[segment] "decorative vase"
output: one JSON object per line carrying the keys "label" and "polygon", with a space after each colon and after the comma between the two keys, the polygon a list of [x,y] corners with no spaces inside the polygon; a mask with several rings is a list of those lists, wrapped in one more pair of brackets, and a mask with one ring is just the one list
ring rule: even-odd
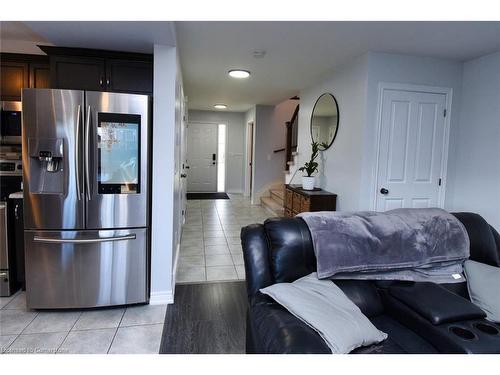
{"label": "decorative vase", "polygon": [[302,186],[303,190],[314,190],[315,181],[315,177],[313,176],[303,176],[302,179]]}

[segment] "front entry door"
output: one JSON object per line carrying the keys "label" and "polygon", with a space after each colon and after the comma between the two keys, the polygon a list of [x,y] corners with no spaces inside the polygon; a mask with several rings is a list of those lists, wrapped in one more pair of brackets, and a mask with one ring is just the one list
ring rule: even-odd
{"label": "front entry door", "polygon": [[446,95],[442,94],[397,90],[384,90],[382,101],[382,110],[377,182],[376,205],[377,211],[383,211],[399,208],[415,208],[438,207],[441,190],[441,175],[445,146],[445,137]]}
{"label": "front entry door", "polygon": [[189,167],[188,174],[188,181],[187,188],[188,192],[217,192],[217,124],[197,123],[191,123],[188,127],[187,158]]}

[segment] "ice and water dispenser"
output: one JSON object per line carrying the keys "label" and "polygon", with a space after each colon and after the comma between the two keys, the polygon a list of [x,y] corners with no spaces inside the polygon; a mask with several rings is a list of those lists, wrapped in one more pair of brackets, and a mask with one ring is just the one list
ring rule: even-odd
{"label": "ice and water dispenser", "polygon": [[64,194],[64,143],[62,138],[28,138],[28,150],[30,158],[30,165],[29,188],[31,193],[40,194]]}

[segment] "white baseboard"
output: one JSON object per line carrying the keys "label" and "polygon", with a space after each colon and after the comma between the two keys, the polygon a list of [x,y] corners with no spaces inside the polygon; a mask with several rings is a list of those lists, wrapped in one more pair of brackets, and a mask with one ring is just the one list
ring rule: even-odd
{"label": "white baseboard", "polygon": [[176,278],[177,266],[180,250],[180,244],[177,244],[177,248],[176,255],[174,263],[173,270],[172,290],[166,291],[155,292],[151,292],[149,304],[152,305],[166,305],[174,303],[175,283]]}
{"label": "white baseboard", "polygon": [[164,292],[152,292],[150,296],[150,299],[149,304],[152,305],[166,305],[171,304],[174,302],[173,293],[172,291],[166,291]]}

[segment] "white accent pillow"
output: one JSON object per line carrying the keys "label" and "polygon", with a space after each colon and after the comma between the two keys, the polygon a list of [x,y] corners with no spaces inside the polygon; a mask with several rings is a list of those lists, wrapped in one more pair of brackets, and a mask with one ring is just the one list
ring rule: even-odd
{"label": "white accent pillow", "polygon": [[487,319],[494,322],[500,323],[500,268],[477,262],[471,260],[467,260],[464,265],[470,299],[476,305],[482,309],[487,315]]}
{"label": "white accent pillow", "polygon": [[284,307],[291,313],[313,329],[320,335],[331,350],[333,354],[346,354],[359,347],[381,342],[387,338],[387,334],[377,329],[353,302],[330,280],[319,280],[315,272],[292,283],[278,283],[260,290],[261,293],[268,295]]}

